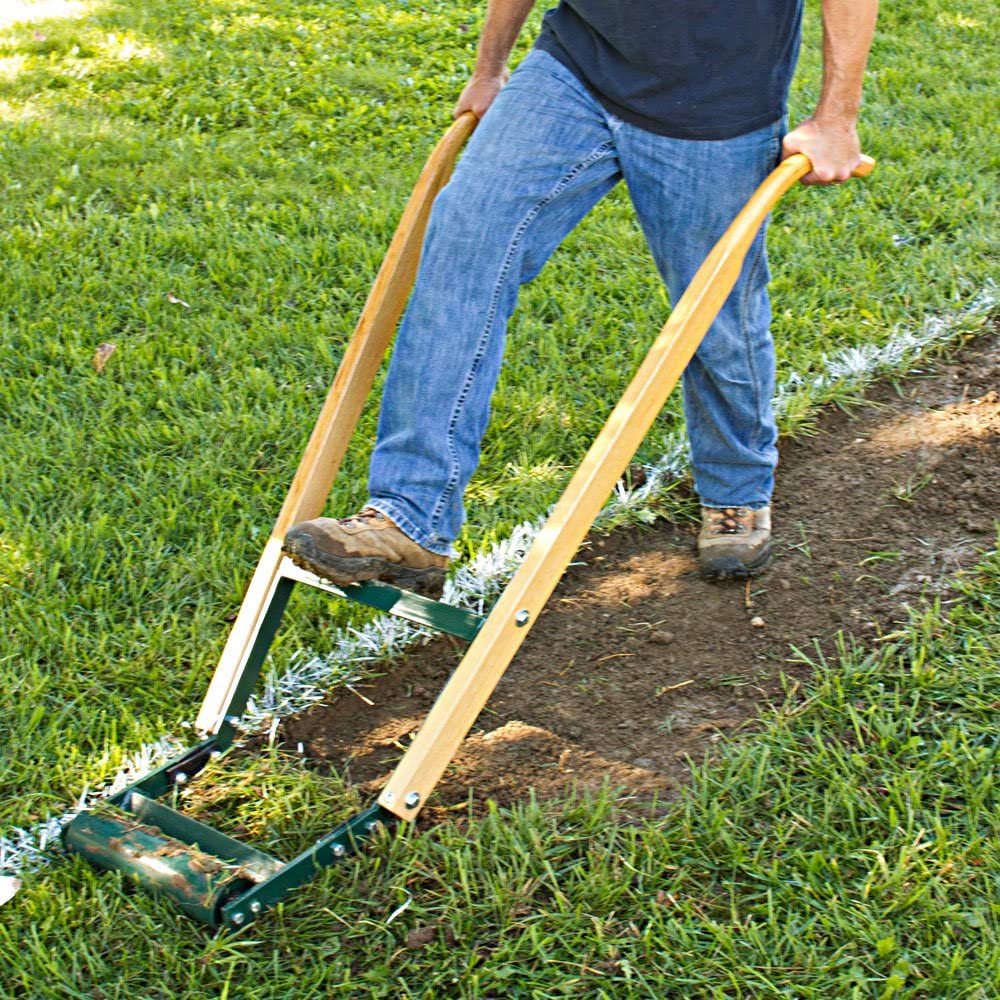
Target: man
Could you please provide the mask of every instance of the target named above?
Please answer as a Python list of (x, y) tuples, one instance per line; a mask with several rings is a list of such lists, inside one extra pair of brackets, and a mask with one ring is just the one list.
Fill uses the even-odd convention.
[[(804, 183), (829, 184), (847, 180), (860, 158), (856, 127), (862, 79), (875, 24), (877, 0), (822, 0), (824, 73), (820, 99), (812, 116), (784, 135), (786, 94), (798, 52), (802, 0), (564, 0), (546, 15), (536, 46), (511, 77), (505, 63), (535, 0), (490, 0), (472, 77), (454, 111), (473, 111), (481, 120), (451, 180), (435, 201), (415, 288), (399, 330), (383, 397), (369, 480), (369, 502), (359, 514), (343, 519), (320, 518), (297, 525), (286, 535), (285, 550), (295, 562), (338, 584), (376, 579), (437, 597), (464, 515), (462, 494), (477, 465), (518, 286), (532, 279), (567, 233), (621, 179), (627, 184), (641, 227), (674, 303), (745, 201), (780, 158), (802, 151), (814, 164)], [(732, 292), (683, 376), (683, 400), (703, 521), (697, 544), (701, 572), (715, 578), (750, 576), (766, 568), (771, 556), (770, 505), (777, 456), (777, 432), (771, 405), (776, 370), (767, 293), (768, 272), (762, 226)]]

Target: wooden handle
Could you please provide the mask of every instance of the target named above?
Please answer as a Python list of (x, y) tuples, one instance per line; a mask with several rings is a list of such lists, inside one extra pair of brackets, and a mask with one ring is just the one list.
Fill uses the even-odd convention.
[[(812, 169), (812, 163), (806, 155), (801, 153), (794, 153), (782, 162), (782, 166), (794, 163), (794, 168), (798, 173), (796, 180), (809, 173)], [(851, 176), (857, 178), (866, 178), (875, 170), (876, 162), (872, 157), (862, 154), (860, 162), (852, 172)]]
[(271, 534), (254, 573), (197, 718), (196, 727), (208, 733), (218, 732), (243, 670), (250, 647), (259, 630), (282, 559), (281, 548), (285, 534), (294, 524), (321, 514), (349, 442), (412, 287), (417, 270), (423, 238), (434, 198), (450, 177), (457, 155), (476, 125), (476, 116), (469, 111), (458, 118), (442, 137), (424, 167), (407, 204), (340, 365)]
[(866, 178), (872, 173), (876, 166), (876, 162), (872, 157), (862, 154), (860, 162), (853, 172), (851, 176), (857, 178)]
[(709, 254), (678, 303), (530, 549), (522, 565), (506, 587), (379, 797), (379, 804), (403, 819), (413, 819), (422, 807), (538, 616), (631, 458), (635, 454), (708, 329), (737, 281), (746, 255), (764, 219), (784, 192), (812, 168), (808, 158), (798, 153), (783, 161), (763, 182)]

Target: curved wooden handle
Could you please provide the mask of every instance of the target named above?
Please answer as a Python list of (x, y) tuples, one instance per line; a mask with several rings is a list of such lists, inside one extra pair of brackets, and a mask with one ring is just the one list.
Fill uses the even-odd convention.
[[(700, 298), (712, 287), (713, 297), (718, 299), (716, 311), (720, 308), (736, 280), (744, 257), (758, 229), (779, 199), (798, 181), (812, 170), (812, 163), (805, 154), (796, 153), (783, 160), (760, 185), (708, 256), (675, 309), (675, 315), (687, 299)], [(861, 161), (852, 173), (852, 177), (867, 177), (875, 169), (876, 161), (867, 155), (862, 155)], [(730, 282), (721, 297), (717, 294), (721, 286), (718, 269), (721, 265), (727, 273), (722, 280)], [(708, 323), (714, 319), (714, 312)]]
[(247, 662), (248, 652), (261, 625), (282, 560), (281, 546), (285, 533), (294, 524), (321, 514), (348, 444), (410, 292), (417, 269), (425, 231), (434, 198), (450, 177), (457, 155), (479, 120), (469, 111), (454, 121), (432, 151), (409, 199), (342, 360), (269, 539), (260, 558), (196, 720), (196, 728), (211, 733), (218, 732)]
[(876, 167), (876, 161), (872, 157), (862, 154), (861, 161), (852, 173), (852, 177), (864, 178), (870, 175)]
[[(795, 173), (795, 180), (800, 179), (812, 170), (812, 163), (806, 155), (801, 153), (794, 153), (780, 164), (779, 169), (786, 166)], [(872, 157), (862, 154), (861, 161), (851, 174), (852, 177), (861, 178), (869, 176), (874, 170), (876, 162)]]
[[(436, 784), (538, 616), (617, 481), (656, 418), (738, 278), (747, 253), (763, 221), (780, 197), (813, 167), (806, 156), (797, 153), (781, 163), (758, 188), (707, 257), (686, 290), (546, 522), (516, 574), (504, 590), (382, 792), (378, 804), (403, 819), (413, 820)], [(859, 166), (859, 171), (870, 172), (873, 160)]]

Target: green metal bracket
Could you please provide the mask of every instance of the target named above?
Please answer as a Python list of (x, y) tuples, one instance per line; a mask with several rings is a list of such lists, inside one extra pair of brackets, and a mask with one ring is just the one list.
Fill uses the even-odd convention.
[(209, 738), (187, 750), (109, 798), (108, 802), (114, 805), (123, 805), (132, 793), (140, 793), (150, 798), (160, 798), (177, 785), (182, 785), (195, 776), (209, 761), (229, 744), (221, 742), (216, 738)]
[(382, 830), (398, 822), (398, 818), (376, 803), (339, 826), (331, 833), (284, 866), (267, 880), (247, 889), (222, 906), (222, 922), (226, 927), (239, 928), (246, 925), (287, 896), (289, 892), (307, 882), (320, 870), (335, 864), (360, 851), (363, 845)]
[(232, 694), (230, 701), (225, 710), (224, 721), (215, 737), (222, 745), (227, 747), (232, 743), (237, 731), (236, 726), (242, 716), (249, 698), (255, 687), (286, 608), (294, 588), (294, 580), (282, 578), (276, 581), (270, 600), (248, 654), (246, 663)]
[(234, 839), (209, 826), (138, 793), (133, 793), (127, 808), (138, 822), (160, 829), (168, 838), (191, 845), (195, 845), (203, 851), (230, 864), (238, 865), (249, 879), (255, 882), (265, 881), (279, 872), (283, 866), (284, 862), (249, 845)]
[(282, 578), (297, 581), (335, 596), (340, 597), (455, 636), (472, 642), (485, 620), (484, 616), (378, 582), (339, 587), (297, 566), (286, 558), (281, 565)]

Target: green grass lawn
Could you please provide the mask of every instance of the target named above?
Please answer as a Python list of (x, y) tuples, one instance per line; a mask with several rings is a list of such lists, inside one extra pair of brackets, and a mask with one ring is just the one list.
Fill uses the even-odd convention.
[[(625, 815), (609, 794), (495, 813), (466, 827), (447, 824), (419, 836), (401, 835), (361, 861), (327, 871), (262, 922), (238, 934), (213, 935), (162, 903), (123, 891), (117, 875), (95, 873), (79, 858), (33, 875), (0, 924), (0, 967), (11, 997), (133, 998), (516, 997), (920, 998), (987, 1000), (1000, 991), (1000, 819), (996, 807), (996, 702), (1000, 673), (1000, 558), (995, 552), (977, 572), (964, 577), (962, 598), (947, 618), (932, 607), (877, 651), (847, 650), (837, 662), (816, 664), (817, 679), (807, 692), (765, 718), (762, 731), (727, 748), (720, 764), (696, 769), (691, 793), (656, 819)], [(274, 750), (219, 788), (208, 804), (217, 823), (250, 834), (259, 847), (288, 855), (305, 847), (358, 804), (336, 779), (302, 773), (299, 760)]]
[[(12, 24), (0, 3), (0, 682), (5, 695), (0, 773), (0, 832), (32, 824), (114, 774), (125, 754), (191, 718), (409, 190), (469, 71), (483, 5), (151, 0), (141, 4), (98, 1), (61, 5), (65, 16)], [(897, 962), (912, 963), (899, 996), (950, 996), (915, 986), (955, 957), (960, 976), (983, 983), (990, 957), (965, 931), (949, 945), (903, 939), (912, 922), (900, 898), (875, 910), (881, 924), (839, 965), (836, 909), (824, 895), (810, 904), (821, 923), (780, 926), (791, 888), (757, 857), (742, 889), (735, 868), (716, 871), (701, 908), (657, 908), (656, 891), (676, 893), (669, 866), (730, 841), (696, 833), (649, 854), (660, 828), (618, 826), (607, 803), (498, 819), (466, 833), (445, 829), (348, 880), (323, 880), (331, 912), (352, 914), (345, 937), (328, 911), (303, 897), (262, 934), (213, 941), (77, 866), (61, 864), (31, 879), (0, 930), (20, 996), (140, 996), (225, 995), (318, 996), (353, 967), (386, 995), (444, 995), (461, 962), (483, 965), (482, 994), (557, 995), (589, 955), (621, 989), (638, 991), (653, 951), (664, 968), (715, 969), (689, 995), (769, 996), (762, 968), (776, 982), (807, 983), (810, 963), (878, 997)], [(879, 344), (930, 316), (965, 308), (996, 272), (995, 14), (984, 0), (951, 8), (920, 1), (884, 9), (866, 90), (862, 143), (880, 164), (871, 180), (791, 194), (775, 213), (771, 245), (779, 377), (821, 373), (825, 356), (852, 345)], [(522, 297), (461, 548), (470, 555), (546, 509), (584, 452), (669, 310), (623, 191), (601, 204)], [(954, 904), (936, 881), (918, 901), (958, 928), (990, 898), (964, 840), (984, 816), (960, 818), (938, 804), (924, 836), (966, 875)], [(279, 757), (262, 763), (275, 790), (261, 829), (294, 838), (322, 831), (339, 790), (299, 780)], [(376, 409), (369, 406), (334, 494), (337, 512), (361, 502)], [(464, 942), (390, 958), (408, 920), (446, 920)], [(818, 89), (818, 27), (812, 8), (792, 113), (807, 113)], [(827, 884), (821, 852), (837, 858), (839, 825), (816, 805), (815, 845), (792, 850), (817, 866), (806, 885)], [(538, 919), (494, 912), (481, 945), (469, 943), (499, 885), (543, 903)], [(322, 648), (330, 620), (308, 612), (284, 632), (280, 649)], [(890, 874), (911, 854), (917, 868), (939, 852), (905, 847), (892, 821), (880, 841)], [(680, 421), (672, 401), (640, 454), (655, 460)], [(405, 921), (382, 927), (404, 884), (415, 892)], [(918, 780), (937, 781), (938, 758), (913, 757)], [(784, 430), (807, 430), (808, 410), (792, 403)], [(564, 971), (530, 966), (551, 942)], [(796, 966), (792, 948), (814, 925), (818, 936)], [(117, 345), (101, 373), (90, 362), (100, 343)], [(586, 869), (589, 845), (602, 846), (605, 868)], [(972, 707), (955, 693), (956, 733)], [(871, 671), (896, 668), (862, 658), (859, 678)], [(775, 719), (774, 740), (790, 739), (786, 721)], [(155, 957), (130, 969), (129, 950)], [(818, 744), (808, 766), (829, 766)]]

